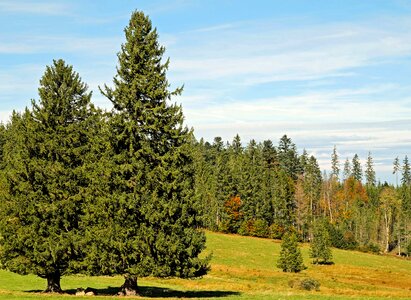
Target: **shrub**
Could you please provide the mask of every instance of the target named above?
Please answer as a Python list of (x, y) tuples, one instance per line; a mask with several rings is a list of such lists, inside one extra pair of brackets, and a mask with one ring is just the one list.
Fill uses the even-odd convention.
[(244, 220), (240, 225), (238, 232), (240, 235), (247, 236), (251, 235), (251, 231), (252, 233), (254, 229), (254, 221), (252, 220)]
[(344, 231), (334, 225), (330, 224), (327, 227), (329, 233), (331, 244), (331, 246), (336, 248), (348, 250), (352, 250), (357, 248), (358, 244), (353, 233), (350, 231)]
[(304, 278), (306, 279), (298, 280), (292, 280), (288, 282), (288, 285), (292, 288), (297, 288), (303, 290), (311, 291), (312, 290), (319, 291), (320, 289), (320, 283), (316, 279), (310, 278)]
[(269, 233), (268, 223), (263, 219), (258, 219), (254, 221), (254, 222), (252, 230), (250, 233), (250, 235), (258, 237), (267, 237)]
[(282, 239), (283, 236), (285, 231), (284, 227), (275, 223), (273, 223), (269, 228), (269, 237), (273, 239)]
[(361, 245), (358, 249), (359, 251), (369, 253), (379, 254), (380, 252), (380, 247), (378, 245), (371, 243), (369, 243), (365, 245)]
[(300, 285), (299, 284), (300, 288), (301, 289), (310, 291), (313, 290), (319, 291), (320, 287), (320, 283), (316, 280), (312, 278), (308, 278), (301, 280)]

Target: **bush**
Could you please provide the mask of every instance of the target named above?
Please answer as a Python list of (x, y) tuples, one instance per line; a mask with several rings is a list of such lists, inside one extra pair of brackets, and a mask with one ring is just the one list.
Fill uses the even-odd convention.
[(379, 254), (380, 252), (380, 247), (378, 245), (371, 243), (369, 243), (365, 245), (361, 245), (358, 249), (359, 251), (369, 253)]
[(316, 279), (310, 278), (304, 278), (306, 279), (298, 280), (292, 280), (288, 282), (288, 285), (292, 288), (297, 288), (303, 290), (311, 291), (312, 290), (319, 291), (320, 289), (320, 283)]
[(251, 235), (251, 231), (252, 233), (254, 229), (254, 221), (252, 220), (244, 220), (240, 225), (238, 232), (238, 234), (245, 236), (247, 236)]
[(320, 287), (320, 283), (316, 280), (312, 278), (308, 278), (301, 280), (300, 285), (299, 284), (300, 288), (301, 289), (310, 291), (313, 290), (319, 291)]
[(255, 220), (253, 225), (252, 230), (250, 233), (251, 236), (260, 237), (267, 237), (269, 233), (268, 223), (263, 219), (258, 219), (256, 220)]
[(283, 235), (284, 235), (285, 229), (283, 226), (273, 223), (269, 228), (269, 237), (273, 239), (282, 239)]
[(331, 243), (331, 246), (336, 248), (348, 250), (353, 250), (357, 248), (358, 244), (353, 233), (351, 231), (347, 231), (343, 232), (340, 228), (336, 227), (335, 225), (329, 224), (327, 229), (328, 229), (329, 234)]

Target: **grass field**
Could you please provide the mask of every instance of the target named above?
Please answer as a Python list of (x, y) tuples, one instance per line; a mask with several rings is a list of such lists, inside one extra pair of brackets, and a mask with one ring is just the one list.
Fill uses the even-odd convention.
[[(139, 280), (142, 295), (139, 299), (170, 299), (179, 298), (204, 299), (337, 299), (411, 299), (411, 261), (395, 257), (374, 255), (357, 252), (333, 249), (334, 265), (322, 266), (314, 266), (310, 264), (308, 253), (308, 245), (304, 245), (302, 249), (305, 263), (308, 268), (299, 274), (288, 274), (283, 272), (275, 267), (280, 249), (280, 242), (272, 240), (221, 234), (207, 232), (207, 253), (212, 252), (211, 272), (203, 278), (192, 280), (143, 278)], [(4, 271), (0, 271), (0, 299), (59, 299), (80, 298), (73, 295), (46, 295), (39, 292), (45, 288), (45, 281), (34, 276), (20, 276)], [(113, 294), (123, 281), (122, 277), (97, 277), (69, 276), (62, 279), (62, 288), (67, 291), (73, 293), (77, 287), (91, 287), (97, 289), (100, 294)], [(307, 278), (314, 278), (320, 282), (321, 286), (319, 291), (305, 291), (289, 287), (288, 282), (292, 280)], [(115, 296), (95, 296), (87, 297), (83, 296), (82, 299), (119, 299)]]

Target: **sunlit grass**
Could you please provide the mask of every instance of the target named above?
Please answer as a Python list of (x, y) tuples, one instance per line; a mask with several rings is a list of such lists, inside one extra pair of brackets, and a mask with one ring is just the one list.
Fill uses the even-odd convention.
[[(299, 274), (287, 274), (276, 268), (276, 263), (280, 250), (280, 242), (273, 240), (222, 234), (207, 232), (207, 249), (205, 254), (212, 253), (211, 272), (203, 278), (194, 280), (145, 278), (138, 281), (144, 298), (167, 299), (181, 298), (202, 299), (285, 299), (379, 299), (383, 298), (400, 299), (411, 299), (411, 261), (388, 256), (382, 256), (350, 251), (333, 249), (334, 265), (322, 266), (312, 266), (308, 255), (309, 245), (303, 245), (302, 250), (305, 264), (308, 268)], [(45, 286), (45, 280), (32, 276), (21, 276), (0, 270), (0, 299), (60, 299), (77, 298), (72, 295), (55, 295), (51, 296), (39, 293)], [(113, 293), (122, 283), (122, 277), (101, 277), (69, 276), (62, 279), (62, 288), (73, 293), (77, 287), (92, 287), (103, 293)], [(301, 279), (309, 277), (314, 278), (321, 283), (320, 291), (304, 291), (289, 287), (288, 282), (293, 279)], [(104, 299), (119, 299), (115, 296), (105, 296)], [(88, 297), (92, 299), (101, 297)]]

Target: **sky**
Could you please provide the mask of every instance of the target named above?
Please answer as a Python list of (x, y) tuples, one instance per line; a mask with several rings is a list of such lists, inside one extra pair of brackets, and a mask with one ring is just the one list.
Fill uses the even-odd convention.
[(182, 105), (186, 124), (194, 128), (195, 136), (211, 142), (217, 135), (230, 142), (237, 133), (245, 146), (252, 138), (258, 142), (269, 139), (276, 143), (286, 133), (297, 146), (300, 153), (305, 149), (317, 158), (323, 170), (329, 170), (332, 150), (335, 144), (339, 155), (342, 169), (344, 161), (358, 154), (363, 164), (371, 151), (378, 180), (395, 182), (391, 164), (397, 155), (402, 160), (411, 154), (411, 1), (405, 0), (269, 0), (240, 1), (230, 0), (149, 0), (145, 1), (65, 0), (0, 0), (0, 121), (7, 122), (13, 110), (21, 111), (38, 97), (39, 80), (52, 60), (62, 58), (77, 71), (93, 92), (93, 103), (109, 110), (112, 104), (99, 93), (98, 86), (110, 85), (116, 72), (117, 54), (124, 39), (123, 31), (133, 11), (140, 10), (149, 15), (159, 34), (160, 43), (166, 47), (165, 57), (171, 58), (168, 76), (171, 89), (184, 85), (183, 95), (172, 100)]

